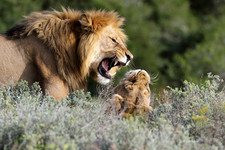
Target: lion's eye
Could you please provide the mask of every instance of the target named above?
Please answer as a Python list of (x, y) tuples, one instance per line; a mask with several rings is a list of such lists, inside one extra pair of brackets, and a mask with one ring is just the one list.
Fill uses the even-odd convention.
[(114, 43), (117, 43), (117, 41), (113, 38), (111, 38)]

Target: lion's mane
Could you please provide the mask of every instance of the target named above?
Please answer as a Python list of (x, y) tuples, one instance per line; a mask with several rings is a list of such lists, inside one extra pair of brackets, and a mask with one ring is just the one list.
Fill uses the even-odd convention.
[(114, 27), (114, 28), (118, 28), (119, 33), (123, 40), (126, 40), (126, 37), (123, 33), (121, 28), (119, 27), (123, 25), (124, 19), (115, 12), (95, 11), (87, 11), (83, 13), (69, 9), (67, 10), (63, 8), (63, 12), (53, 11), (49, 11), (35, 12), (28, 16), (8, 31), (6, 33), (6, 37), (11, 40), (19, 39), (23, 39), (31, 35), (34, 35), (40, 39), (48, 48), (50, 50), (53, 52), (56, 62), (57, 69), (60, 76), (69, 86), (70, 90), (74, 91), (75, 90), (85, 88), (85, 78), (89, 73), (90, 62), (90, 58), (94, 56), (92, 49), (94, 49), (94, 43), (98, 40), (94, 34), (88, 34), (93, 32), (97, 33), (101, 31), (105, 26), (110, 25)]

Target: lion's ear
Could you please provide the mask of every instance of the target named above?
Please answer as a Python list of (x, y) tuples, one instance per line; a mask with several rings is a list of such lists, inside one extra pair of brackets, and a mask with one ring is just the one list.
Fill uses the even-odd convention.
[(83, 30), (89, 33), (89, 32), (93, 32), (94, 31), (93, 27), (93, 23), (91, 17), (86, 15), (87, 14), (83, 14), (83, 16), (82, 14), (79, 20), (79, 21), (81, 24), (81, 26), (82, 30)]
[(109, 20), (110, 18), (106, 16), (105, 16), (103, 12), (97, 12), (97, 15), (96, 12), (88, 12), (81, 15), (81, 16), (79, 20), (79, 21), (81, 25), (82, 30), (86, 32), (91, 33), (99, 31), (104, 27), (107, 26), (110, 21)]

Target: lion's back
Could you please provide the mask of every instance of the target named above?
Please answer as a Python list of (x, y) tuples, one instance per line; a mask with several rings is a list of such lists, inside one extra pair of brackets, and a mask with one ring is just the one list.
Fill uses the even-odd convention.
[(25, 63), (23, 54), (19, 50), (14, 40), (8, 40), (4, 35), (0, 35), (0, 83), (7, 84), (18, 82), (23, 74), (26, 67), (26, 63)]

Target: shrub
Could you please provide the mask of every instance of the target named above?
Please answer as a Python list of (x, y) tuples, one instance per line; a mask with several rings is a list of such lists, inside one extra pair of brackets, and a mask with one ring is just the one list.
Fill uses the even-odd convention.
[[(209, 79), (204, 84), (198, 85), (185, 81), (185, 87), (182, 89), (174, 89), (170, 88), (169, 92), (153, 99), (153, 103), (158, 103), (152, 113), (141, 116), (133, 117), (126, 119), (112, 113), (106, 113), (108, 106), (108, 101), (104, 98), (92, 98), (90, 94), (83, 91), (76, 91), (60, 102), (56, 102), (53, 98), (42, 94), (40, 88), (37, 83), (29, 87), (26, 81), (21, 82), (14, 86), (7, 87), (1, 86), (0, 95), (0, 149), (115, 149), (209, 149), (224, 149), (224, 123), (225, 115), (224, 90), (218, 91), (219, 85), (221, 81), (218, 76), (209, 75)], [(108, 98), (107, 93), (100, 93)], [(164, 98), (168, 99), (165, 102)]]
[[(184, 87), (180, 89), (176, 88), (170, 88), (169, 87), (170, 91), (165, 93), (164, 98), (167, 97), (167, 102), (158, 106), (151, 115), (152, 115), (151, 119), (155, 121), (161, 116), (164, 119), (169, 122), (175, 127), (182, 125), (187, 128), (188, 128), (190, 136), (194, 137), (194, 138), (205, 142), (208, 144), (225, 145), (225, 140), (224, 136), (225, 130), (224, 126), (225, 126), (224, 120), (225, 118), (225, 100), (224, 96), (225, 96), (224, 90), (219, 88), (223, 80), (216, 76), (209, 73), (208, 78), (205, 82), (199, 85), (184, 80)], [(163, 101), (162, 99), (158, 99), (159, 103)]]

